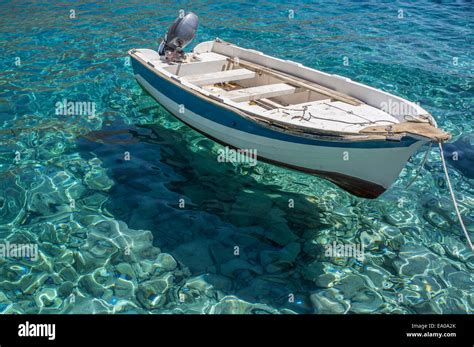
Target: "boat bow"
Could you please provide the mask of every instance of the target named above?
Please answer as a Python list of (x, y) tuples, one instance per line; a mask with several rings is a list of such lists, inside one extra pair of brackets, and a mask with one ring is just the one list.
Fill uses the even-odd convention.
[(362, 134), (380, 135), (384, 136), (388, 139), (396, 137), (411, 135), (423, 137), (428, 139), (433, 142), (443, 142), (447, 141), (452, 137), (449, 133), (442, 130), (427, 122), (420, 122), (409, 121), (401, 123), (384, 126), (385, 125), (377, 126), (370, 126), (358, 131)]

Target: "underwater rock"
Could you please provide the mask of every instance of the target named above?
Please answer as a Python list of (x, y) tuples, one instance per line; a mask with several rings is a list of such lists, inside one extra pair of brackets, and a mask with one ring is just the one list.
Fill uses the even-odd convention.
[(265, 230), (264, 236), (268, 239), (272, 241), (281, 246), (284, 246), (288, 244), (297, 240), (298, 238), (289, 228), (285, 221), (284, 223), (277, 223), (273, 224)]
[[(236, 257), (234, 253), (234, 248), (235, 244), (229, 240), (236, 232), (229, 233), (225, 238), (225, 230), (219, 230), (223, 232), (219, 234), (219, 239), (221, 239), (223, 243), (219, 242), (215, 242), (210, 245), (209, 250), (211, 256), (215, 264), (216, 265), (225, 263)], [(245, 257), (246, 252), (242, 252), (242, 244), (239, 244), (240, 250), (241, 251), (240, 258)]]
[(58, 245), (53, 243), (46, 242), (41, 243), (41, 249), (42, 253), (47, 256), (53, 258), (59, 258), (62, 253), (63, 255), (64, 250), (64, 246), (60, 243), (58, 243), (62, 245)]
[(346, 257), (342, 256), (343, 257), (336, 257), (332, 256), (328, 258), (325, 258), (334, 265), (340, 267), (346, 267), (350, 266), (349, 264), (352, 260), (353, 258)]
[(72, 266), (68, 265), (64, 265), (64, 266), (58, 273), (59, 276), (65, 280), (75, 282), (79, 275), (78, 275), (76, 271)]
[(305, 266), (302, 270), (302, 275), (304, 279), (314, 282), (318, 277), (325, 274), (324, 265), (322, 262), (318, 261), (313, 261), (313, 262)]
[[(153, 236), (150, 231), (144, 230), (132, 230), (127, 227), (125, 223), (113, 221), (102, 221), (88, 227), (89, 232), (86, 241), (75, 254), (74, 269), (80, 273), (89, 273), (95, 269), (102, 267), (109, 263), (113, 265), (124, 263), (131, 263), (138, 278), (143, 278), (148, 276), (144, 268), (151, 268), (150, 262), (156, 260), (161, 251), (152, 245)], [(140, 262), (136, 261), (140, 258)]]
[[(102, 199), (95, 199), (96, 195), (97, 194), (92, 194), (92, 196), (90, 197), (85, 195), (91, 192), (88, 190), (86, 186), (81, 182), (83, 181), (75, 180), (73, 185), (69, 186), (67, 190), (70, 198), (76, 200), (74, 201), (79, 201), (80, 199), (84, 199), (85, 205), (89, 206), (88, 204), (92, 202), (93, 201), (97, 201), (97, 203), (94, 203), (93, 206), (98, 206), (98, 203), (106, 199), (106, 196), (102, 195)], [(90, 200), (88, 199), (92, 199), (92, 201)]]
[(350, 311), (355, 313), (359, 313), (363, 314), (370, 313), (377, 311), (383, 303), (383, 299), (382, 299), (381, 295), (374, 291), (367, 288), (359, 290), (351, 297), (351, 307)]
[(212, 274), (205, 274), (194, 277), (187, 280), (183, 287), (179, 290), (178, 295), (174, 300), (180, 304), (185, 304), (185, 313), (206, 313), (210, 306), (215, 303), (225, 295), (220, 290), (228, 291), (232, 286), (232, 282), (228, 277)]
[(442, 285), (436, 277), (421, 275), (414, 275), (411, 280), (411, 288), (417, 290), (420, 294), (423, 299), (428, 299), (439, 294), (444, 286), (444, 280)]
[(388, 248), (392, 250), (393, 251), (399, 251), (403, 244), (404, 244), (405, 240), (402, 234), (399, 235), (388, 240), (387, 243)]
[(114, 297), (121, 298), (129, 299), (135, 297), (135, 286), (133, 282), (129, 280), (122, 278), (118, 278), (113, 285), (113, 289)]
[(51, 277), (46, 273), (40, 275), (34, 274), (29, 274), (22, 277), (20, 281), (16, 282), (11, 282), (7, 285), (6, 281), (2, 283), (4, 288), (9, 290), (14, 291), (18, 289), (25, 295), (31, 295), (37, 290), (43, 286), (44, 283)]
[(63, 234), (60, 234), (56, 228), (51, 224), (44, 224), (42, 229), (43, 230), (39, 232), (38, 238), (38, 242), (39, 241), (43, 243), (47, 243), (46, 242), (57, 245), (61, 245), (67, 242), (67, 236)]
[(153, 279), (140, 283), (137, 290), (136, 295), (137, 300), (146, 308), (151, 310), (162, 307), (166, 302), (166, 293), (171, 287), (173, 283), (174, 278), (172, 274), (168, 273), (162, 277)]
[(441, 266), (441, 270), (440, 275), (441, 273), (443, 278), (447, 278), (451, 273), (459, 271), (458, 268), (453, 266), (453, 264), (447, 263), (445, 264), (443, 264), (442, 268)]
[(63, 313), (74, 314), (107, 314), (112, 313), (111, 308), (102, 300), (95, 298), (78, 296), (75, 297), (74, 302), (68, 304), (66, 308)]
[(324, 254), (324, 250), (323, 246), (311, 239), (303, 243), (302, 251), (306, 254), (312, 258), (316, 258), (322, 254)]
[(375, 250), (380, 248), (384, 241), (382, 236), (376, 232), (372, 232), (370, 233), (366, 231), (362, 231), (360, 235), (360, 244), (364, 246), (364, 250)]
[(211, 273), (207, 273), (209, 274), (204, 274), (203, 280), (210, 284), (218, 291), (226, 292), (230, 291), (233, 285), (233, 284), (232, 280), (227, 277)]
[(427, 299), (422, 296), (422, 293), (408, 288), (403, 288), (403, 289), (398, 292), (397, 291), (396, 299), (399, 304), (405, 306), (412, 307), (421, 303), (425, 301)]
[(0, 292), (0, 314), (5, 314), (9, 307), (10, 307), (14, 304), (13, 303), (1, 290)]
[(252, 246), (258, 244), (264, 234), (264, 228), (260, 226), (254, 226), (242, 227), (236, 228), (232, 226), (216, 226), (217, 230), (217, 234), (221, 240), (227, 239), (227, 240), (231, 239), (235, 240), (236, 244), (242, 247)]
[(210, 314), (275, 314), (279, 313), (279, 311), (268, 306), (263, 304), (254, 304), (240, 299), (234, 296), (225, 296), (217, 303), (212, 306), (209, 311)]
[(314, 281), (314, 282), (318, 287), (327, 288), (333, 287), (336, 282), (338, 281), (338, 277), (335, 274), (331, 273), (326, 273), (317, 277)]
[(51, 191), (45, 192), (39, 191), (31, 194), (31, 197), (28, 204), (28, 210), (38, 215), (47, 216), (57, 212), (58, 205), (69, 205), (69, 201), (65, 197), (61, 197), (58, 192), (51, 193)]
[(413, 308), (417, 314), (441, 314), (443, 313), (438, 301), (439, 300), (426, 300), (416, 304), (417, 305), (413, 305)]
[(310, 299), (312, 303), (314, 309), (314, 313), (319, 314), (344, 314), (348, 312), (350, 308), (350, 304), (349, 301), (345, 300), (342, 294), (337, 290), (333, 288), (321, 290), (310, 295)]
[(162, 254), (159, 254), (154, 264), (155, 267), (156, 265), (156, 271), (163, 272), (167, 272), (175, 270), (177, 266), (177, 263), (175, 259), (169, 254), (165, 253), (160, 253)]
[(300, 244), (296, 242), (292, 242), (280, 250), (278, 251), (273, 251), (265, 250), (260, 253), (260, 259), (261, 263), (265, 268), (267, 272), (272, 273), (287, 270), (292, 267), (296, 259), (300, 252), (301, 248)]
[[(93, 209), (101, 210), (103, 205), (107, 202), (108, 198), (108, 197), (105, 193), (99, 192), (95, 192), (91, 194), (89, 194), (81, 199), (81, 202), (88, 207), (88, 208)], [(87, 191), (90, 192), (90, 190)]]
[(212, 247), (218, 248), (219, 246), (217, 241), (205, 240), (198, 240), (191, 242), (182, 244), (173, 251), (172, 254), (178, 261), (186, 265), (190, 269), (192, 273), (206, 272), (208, 268), (212, 267), (214, 264), (209, 248)]
[[(257, 214), (257, 211), (252, 210), (247, 213), (254, 215), (257, 220), (251, 224), (263, 225), (264, 230), (263, 236), (269, 240), (281, 246), (284, 246), (291, 242), (296, 241), (298, 238), (288, 226), (288, 222), (286, 218), (286, 214), (280, 209), (276, 207), (273, 207), (267, 211), (263, 211)], [(248, 211), (248, 201), (244, 203)], [(272, 205), (270, 199), (270, 207)], [(248, 224), (244, 225), (248, 227)]]
[(86, 240), (86, 243), (80, 247), (80, 252), (75, 252), (74, 269), (80, 273), (88, 273), (100, 266), (104, 266), (114, 254), (120, 250), (119, 245), (115, 241), (112, 235), (104, 235), (93, 228), (91, 228)]
[(29, 312), (29, 310), (26, 311), (26, 313), (24, 309), (17, 304), (15, 303), (7, 306), (6, 307), (2, 313), (5, 314), (15, 314), (19, 315), (24, 314)]
[(384, 235), (390, 239), (396, 238), (400, 236), (404, 236), (401, 233), (400, 229), (394, 226), (390, 225), (383, 225), (383, 226), (380, 230)]
[(115, 269), (116, 277), (121, 278), (128, 280), (136, 280), (136, 275), (134, 270), (130, 264), (131, 263), (121, 263), (117, 265), (116, 264)]
[(404, 262), (398, 260), (393, 263), (398, 273), (402, 276), (413, 276), (419, 274), (424, 274), (428, 269), (430, 264), (429, 260), (422, 255), (417, 256), (413, 256), (408, 258), (401, 258), (405, 260)]
[(428, 271), (433, 270), (432, 264), (436, 263), (438, 257), (425, 247), (412, 243), (407, 243), (402, 246), (399, 253), (399, 257), (393, 261), (393, 265), (396, 271), (402, 276), (408, 276), (410, 277), (419, 274), (426, 274)]
[(461, 289), (474, 293), (474, 279), (472, 275), (467, 272), (463, 271), (457, 271), (455, 272), (451, 272), (447, 277), (447, 279), (452, 286)]
[(118, 300), (113, 306), (112, 313), (115, 314), (119, 313), (120, 314), (144, 314), (148, 313), (148, 312), (134, 303), (127, 300)]
[(391, 210), (383, 215), (383, 219), (389, 224), (400, 228), (408, 226), (412, 224), (420, 224), (419, 217), (412, 211), (404, 209), (399, 209), (398, 206), (396, 210)]
[(62, 297), (63, 298), (69, 297), (71, 294), (74, 288), (74, 283), (69, 281), (65, 281), (67, 282), (62, 283), (58, 289), (58, 295)]
[(444, 239), (443, 245), (447, 254), (454, 258), (462, 261), (466, 263), (469, 268), (469, 264), (474, 264), (474, 255), (472, 251), (468, 246), (467, 243), (459, 241), (458, 239), (450, 235), (446, 235)]
[(96, 298), (101, 298), (104, 294), (106, 290), (102, 285), (98, 283), (92, 275), (93, 274), (88, 274), (84, 276), (78, 281), (78, 287), (82, 290)]
[(436, 228), (441, 230), (450, 231), (454, 222), (448, 215), (446, 212), (442, 213), (438, 211), (432, 210), (425, 210), (423, 214), (423, 218), (429, 222), (430, 224)]
[(318, 261), (313, 261), (313, 262), (304, 267), (301, 273), (304, 279), (314, 282), (318, 287), (328, 288), (334, 286), (344, 275), (342, 271), (337, 267), (330, 263)]
[[(453, 143), (448, 143), (444, 144), (444, 155), (449, 164), (453, 166), (458, 170), (466, 177), (473, 179), (474, 177), (474, 135), (473, 133), (467, 134), (461, 137)], [(456, 156), (454, 155), (456, 151)]]
[(68, 246), (65, 246), (61, 245), (62, 251), (60, 255), (56, 258), (55, 259), (53, 267), (63, 268), (65, 266), (72, 264), (74, 260), (74, 251), (71, 249), (65, 248)]
[(446, 252), (443, 246), (440, 242), (433, 242), (430, 246), (430, 248), (433, 252), (434, 253), (442, 257), (446, 255)]
[[(289, 304), (289, 294), (293, 294), (295, 292), (292, 283), (288, 283), (288, 277), (285, 273), (279, 276), (272, 275), (270, 276), (266, 275), (255, 277), (251, 279), (248, 286), (241, 288), (237, 291), (234, 290), (235, 295), (242, 299), (254, 302), (259, 301), (267, 303), (270, 305), (285, 305)], [(297, 294), (294, 302), (299, 301)], [(240, 284), (236, 283), (235, 288)]]
[(0, 287), (8, 287), (12, 286), (14, 282), (27, 281), (31, 278), (31, 274), (29, 274), (28, 268), (24, 266), (19, 265), (5, 261), (2, 265), (0, 268), (0, 277), (2, 280)]
[(11, 175), (3, 175), (0, 180), (0, 219), (1, 223), (6, 225), (12, 222), (16, 219), (20, 218), (25, 214), (24, 209), (26, 197), (25, 191), (16, 184), (16, 178), (13, 174)]
[(359, 230), (363, 228), (360, 224), (360, 218), (354, 214), (353, 208), (345, 206), (341, 206), (335, 205), (327, 211), (324, 215), (324, 219), (326, 224), (335, 226), (333, 231), (333, 235), (339, 237), (350, 237), (354, 230)]
[(92, 274), (94, 280), (99, 284), (105, 288), (110, 288), (113, 284), (115, 277), (113, 271), (109, 271), (109, 267), (99, 267), (93, 271)]
[(443, 314), (462, 314), (467, 312), (471, 312), (469, 308), (462, 302), (460, 296), (458, 295), (447, 295), (444, 301), (443, 299), (437, 298), (434, 300), (439, 300), (439, 305)]
[(38, 306), (39, 313), (52, 313), (56, 311), (62, 304), (62, 300), (58, 296), (57, 290), (54, 288), (42, 288), (39, 292), (35, 293), (34, 298), (37, 308)]
[(346, 298), (350, 299), (362, 289), (366, 288), (366, 284), (364, 279), (361, 275), (350, 274), (339, 281), (336, 287), (344, 296)]
[(198, 276), (188, 279), (182, 289), (182, 291), (185, 295), (195, 299), (201, 297), (213, 297), (215, 293), (214, 292), (214, 286), (207, 281), (208, 277), (206, 273), (202, 275)]
[(433, 194), (428, 194), (423, 200), (423, 218), (436, 228), (445, 231), (453, 233), (453, 225), (457, 223), (452, 206), (452, 202), (447, 196), (439, 197)]
[[(82, 252), (75, 252), (74, 257), (73, 267), (75, 271), (79, 274), (89, 273), (98, 267), (103, 266), (109, 261), (108, 257), (107, 252), (102, 252), (102, 256), (100, 258), (96, 258), (92, 253), (86, 250)], [(91, 247), (90, 243), (84, 246), (87, 247)], [(94, 252), (97, 253), (99, 252)]]
[(364, 275), (371, 280), (374, 286), (379, 289), (383, 289), (389, 286), (390, 284), (388, 281), (391, 275), (388, 271), (376, 265), (368, 265), (363, 267), (362, 274)]
[(262, 274), (263, 270), (258, 266), (253, 266), (248, 262), (240, 258), (235, 258), (220, 266), (221, 274), (230, 277), (236, 277), (240, 275), (244, 271), (249, 271), (258, 274)]
[(471, 312), (474, 310), (474, 292), (472, 292), (467, 294), (467, 298), (466, 301), (468, 305), (468, 309), (470, 313)]
[(101, 164), (99, 163), (94, 166), (85, 174), (84, 181), (88, 188), (93, 189), (91, 190), (107, 191), (114, 185), (114, 181), (109, 178), (105, 169), (99, 166)]
[(235, 201), (231, 208), (229, 215), (229, 219), (232, 224), (238, 227), (247, 227), (253, 225), (260, 225), (259, 221), (263, 218), (268, 217), (272, 210), (273, 200), (262, 194), (258, 194), (242, 191), (235, 197)]
[(405, 240), (402, 233), (400, 229), (392, 225), (385, 224), (384, 223), (380, 229), (380, 232), (383, 236), (386, 241), (388, 248), (394, 251), (398, 251), (405, 242)]

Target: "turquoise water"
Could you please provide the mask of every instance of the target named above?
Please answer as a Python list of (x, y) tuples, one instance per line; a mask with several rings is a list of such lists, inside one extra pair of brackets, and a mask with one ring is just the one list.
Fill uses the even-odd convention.
[[(0, 257), (0, 313), (87, 313), (91, 312), (138, 313), (263, 313), (471, 313), (474, 308), (474, 256), (463, 239), (449, 196), (437, 150), (433, 150), (420, 177), (406, 189), (424, 155), (425, 147), (409, 162), (394, 186), (377, 200), (358, 199), (322, 179), (261, 163), (255, 166), (216, 162), (219, 146), (179, 123), (136, 84), (125, 53), (132, 48), (155, 48), (181, 7), (199, 14), (200, 28), (194, 43), (219, 37), (231, 42), (332, 73), (340, 74), (421, 103), (459, 142), (449, 150), (463, 149), (458, 162), (450, 160), (450, 171), (467, 229), (474, 238), (474, 152), (468, 140), (473, 132), (473, 36), (474, 3), (458, 1), (446, 3), (422, 1), (414, 3), (324, 1), (194, 2), (161, 2), (144, 0), (99, 2), (50, 2), (0, 1), (0, 243), (37, 244), (38, 258)], [(95, 103), (95, 116), (56, 114), (56, 102), (64, 100)], [(325, 244), (364, 245), (365, 259), (326, 256)]]

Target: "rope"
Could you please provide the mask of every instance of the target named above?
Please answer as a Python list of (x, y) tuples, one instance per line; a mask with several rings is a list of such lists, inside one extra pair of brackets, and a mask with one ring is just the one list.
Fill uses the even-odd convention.
[(448, 171), (444, 157), (442, 144), (443, 143), (439, 142), (439, 146), (440, 150), (441, 158), (442, 163), (448, 186), (451, 196), (455, 209), (458, 219), (465, 236), (472, 251), (474, 252), (474, 247), (469, 235), (467, 231), (465, 226), (458, 208), (458, 206), (450, 180), (448, 173)]
[[(306, 120), (304, 117), (307, 110), (307, 105), (306, 108), (299, 109), (295, 109), (284, 107), (278, 107), (272, 110), (268, 114), (273, 114), (275, 110), (280, 110), (288, 115), (292, 115), (286, 111), (291, 111), (302, 112), (302, 116), (292, 116), (292, 119), (298, 118), (301, 120), (309, 121), (313, 118), (328, 121), (353, 125), (359, 125), (376, 124), (380, 122), (396, 124), (396, 122), (388, 120), (377, 120), (373, 121), (367, 119), (368, 122), (351, 122), (345, 121), (338, 119), (333, 119), (315, 116), (310, 112), (308, 111), (310, 118)], [(333, 105), (325, 104), (327, 103), (321, 103), (341, 110), (347, 112), (346, 110), (337, 107)], [(350, 113), (353, 115), (363, 119), (366, 119), (366, 118), (354, 113)]]
[(426, 162), (432, 146), (432, 143), (430, 142), (428, 150), (427, 150), (419, 168), (416, 174), (412, 180), (406, 185), (405, 189), (409, 188), (412, 184), (417, 178), (421, 172)]

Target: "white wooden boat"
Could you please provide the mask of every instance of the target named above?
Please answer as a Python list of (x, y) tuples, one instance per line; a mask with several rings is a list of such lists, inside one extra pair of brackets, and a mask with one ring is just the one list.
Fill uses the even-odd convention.
[(282, 60), (251, 49), (246, 49), (217, 39), (198, 44), (191, 53), (181, 55), (179, 59), (171, 58), (164, 54), (150, 49), (133, 49), (129, 51), (135, 76), (140, 85), (171, 113), (190, 127), (221, 144), (235, 148), (256, 150), (260, 160), (324, 177), (352, 194), (367, 198), (376, 198), (392, 185), (412, 154), (425, 143), (447, 141), (451, 136), (437, 127), (434, 119), (429, 113), (416, 104), (396, 96), (337, 75), (325, 73), (288, 60)]

